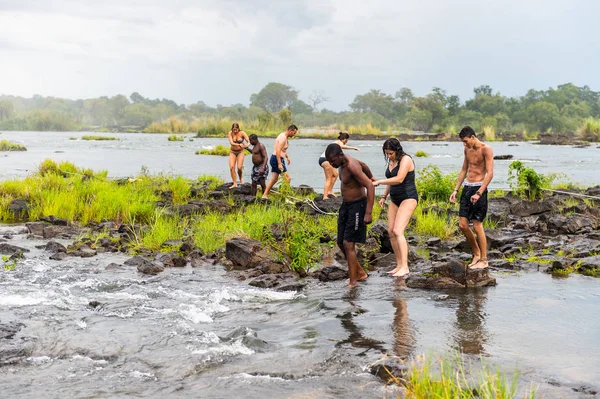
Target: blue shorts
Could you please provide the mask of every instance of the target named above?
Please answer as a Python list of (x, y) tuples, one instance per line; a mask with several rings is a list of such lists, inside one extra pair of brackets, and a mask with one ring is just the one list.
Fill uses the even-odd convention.
[(287, 170), (284, 158), (279, 158), (281, 159), (282, 167), (284, 169), (280, 170), (278, 167), (277, 158), (275, 155), (271, 155), (270, 160), (270, 165), (273, 173), (281, 174), (287, 172)]

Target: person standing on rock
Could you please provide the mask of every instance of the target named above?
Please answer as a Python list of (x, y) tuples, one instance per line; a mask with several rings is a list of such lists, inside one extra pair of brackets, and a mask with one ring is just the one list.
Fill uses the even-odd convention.
[(245, 132), (241, 131), (238, 123), (233, 123), (231, 129), (228, 133), (228, 140), (230, 144), (229, 166), (233, 184), (230, 187), (230, 189), (238, 187), (236, 176), (236, 163), (237, 165), (237, 175), (239, 176), (240, 184), (244, 184), (242, 176), (243, 171), (244, 149), (250, 145), (243, 142), (249, 142), (249, 138)]
[(387, 166), (385, 173), (386, 179), (374, 181), (374, 186), (383, 185), (387, 186), (384, 194), (378, 203), (383, 207), (389, 193), (391, 200), (388, 215), (388, 231), (396, 259), (396, 267), (388, 273), (394, 276), (406, 278), (409, 274), (408, 259), (408, 244), (404, 234), (406, 228), (417, 206), (418, 200), (418, 195), (415, 183), (415, 165), (411, 157), (405, 153), (399, 140), (395, 138), (390, 138), (383, 143), (383, 151)]
[(289, 165), (291, 162), (287, 150), (289, 145), (288, 138), (296, 136), (298, 129), (296, 125), (290, 125), (286, 131), (278, 135), (275, 141), (275, 146), (274, 151), (270, 158), (269, 162), (272, 170), (272, 176), (265, 189), (262, 196), (263, 199), (268, 199), (268, 194), (277, 181), (280, 175), (284, 176), (285, 180), (289, 183), (291, 179), (286, 167), (285, 160)]
[(252, 160), (253, 166), (251, 176), (252, 183), (251, 194), (252, 196), (256, 196), (257, 190), (257, 185), (260, 184), (263, 192), (265, 192), (266, 186), (266, 179), (269, 173), (268, 160), (267, 152), (264, 144), (260, 143), (256, 134), (251, 134), (249, 137), (249, 141), (252, 146)]
[(325, 156), (330, 165), (339, 169), (341, 184), (342, 204), (339, 211), (338, 220), (337, 243), (347, 260), (349, 272), (349, 288), (356, 287), (358, 281), (366, 279), (368, 276), (359, 263), (355, 243), (365, 243), (366, 239), (367, 225), (372, 222), (372, 211), (374, 200), (374, 188), (372, 183), (373, 177), (371, 172), (366, 164), (348, 155), (344, 154), (340, 145), (333, 143), (326, 148)]
[[(488, 207), (487, 188), (493, 177), (493, 152), (490, 146), (478, 140), (474, 131), (470, 126), (466, 126), (460, 131), (459, 136), (464, 146), (464, 158), (462, 167), (454, 190), (450, 197), (450, 202), (455, 203), (457, 194), (462, 184), (463, 187), (460, 199), (459, 216), (459, 227), (465, 236), (473, 251), (473, 261), (467, 266), (474, 269), (488, 268), (487, 251), (487, 242), (483, 226), (483, 222), (486, 216)], [(474, 234), (469, 225), (472, 220)]]
[[(338, 176), (338, 172), (336, 168), (333, 168), (325, 158), (325, 153), (324, 151), (318, 159), (319, 165), (323, 168), (325, 176), (325, 182), (323, 194), (323, 200), (327, 200), (329, 196), (335, 197), (333, 191), (333, 187)], [(334, 143), (338, 144), (343, 149), (349, 149), (353, 150), (360, 151), (357, 147), (348, 146), (347, 143), (350, 137), (348, 133), (340, 132), (338, 138)]]

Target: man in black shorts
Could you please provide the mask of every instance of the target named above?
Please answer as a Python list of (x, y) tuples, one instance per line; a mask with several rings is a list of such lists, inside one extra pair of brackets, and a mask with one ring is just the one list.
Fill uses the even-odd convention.
[(372, 183), (373, 177), (371, 172), (367, 165), (352, 157), (343, 153), (340, 145), (333, 143), (328, 146), (325, 152), (326, 160), (335, 168), (339, 168), (339, 174), (341, 182), (342, 204), (339, 211), (337, 243), (347, 259), (349, 272), (349, 288), (356, 287), (358, 281), (366, 279), (368, 275), (360, 265), (356, 253), (355, 243), (364, 243), (366, 239), (367, 226), (372, 220), (372, 211), (374, 200), (374, 187)]
[[(473, 251), (473, 259), (469, 266), (471, 268), (488, 268), (487, 251), (487, 242), (483, 226), (483, 222), (486, 216), (488, 207), (487, 196), (487, 188), (493, 177), (493, 151), (489, 146), (478, 140), (474, 131), (471, 127), (467, 126), (460, 131), (459, 136), (464, 146), (464, 160), (455, 189), (450, 197), (450, 202), (455, 203), (457, 194), (461, 185), (465, 182), (460, 199), (459, 218), (459, 226), (466, 238)], [(472, 221), (475, 235), (468, 225)]]

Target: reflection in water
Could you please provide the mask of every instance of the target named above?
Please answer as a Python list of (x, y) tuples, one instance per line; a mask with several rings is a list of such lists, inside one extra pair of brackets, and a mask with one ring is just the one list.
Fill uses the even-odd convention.
[(348, 302), (352, 307), (352, 308), (337, 316), (341, 321), (342, 327), (349, 332), (349, 336), (344, 340), (337, 342), (335, 346), (340, 347), (348, 343), (357, 348), (365, 348), (364, 353), (371, 349), (376, 349), (382, 352), (384, 351), (383, 342), (363, 336), (362, 332), (362, 328), (357, 325), (353, 320), (354, 316), (365, 313), (368, 311), (355, 304), (358, 289), (354, 288), (349, 290), (342, 298), (343, 300)]
[(468, 354), (485, 354), (485, 350), (484, 346), (487, 342), (488, 338), (485, 323), (486, 315), (484, 311), (484, 304), (487, 299), (487, 288), (478, 288), (459, 293), (457, 297), (456, 320), (454, 324), (455, 330), (453, 334), (454, 342), (456, 347), (460, 352)]
[(393, 301), (393, 305), (396, 310), (395, 310), (393, 322), (393, 333), (394, 337), (393, 348), (394, 354), (404, 360), (409, 358), (414, 350), (416, 341), (414, 333), (407, 309), (407, 301), (402, 299), (398, 298)]

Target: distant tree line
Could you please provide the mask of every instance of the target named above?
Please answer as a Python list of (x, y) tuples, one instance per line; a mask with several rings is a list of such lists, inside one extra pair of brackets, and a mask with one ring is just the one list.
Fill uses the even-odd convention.
[(375, 89), (355, 97), (347, 111), (335, 112), (322, 107), (329, 100), (323, 91), (316, 91), (307, 96), (310, 104), (298, 98), (298, 90), (284, 84), (272, 82), (250, 97), (250, 105), (239, 104), (211, 107), (201, 101), (190, 105), (178, 104), (170, 99), (149, 99), (136, 92), (127, 97), (120, 95), (82, 100), (73, 100), (35, 95), (31, 98), (0, 95), (0, 129), (8, 130), (64, 131), (81, 129), (141, 131), (155, 123), (175, 118), (195, 127), (201, 126), (202, 121), (224, 119), (254, 123), (267, 130), (275, 120), (289, 120), (306, 127), (315, 126), (370, 125), (382, 130), (399, 129), (428, 132), (444, 132), (452, 134), (465, 125), (472, 125), (476, 130), (493, 129), (498, 135), (520, 137), (539, 133), (560, 133), (575, 134), (587, 123), (597, 123), (600, 116), (600, 92), (593, 91), (587, 86), (579, 87), (570, 83), (540, 91), (531, 89), (522, 97), (505, 97), (486, 85), (475, 87), (472, 97), (463, 102), (458, 96), (449, 94), (437, 86), (427, 95), (418, 98), (409, 88), (402, 88), (392, 95)]

